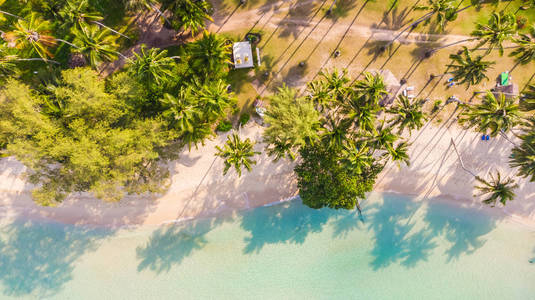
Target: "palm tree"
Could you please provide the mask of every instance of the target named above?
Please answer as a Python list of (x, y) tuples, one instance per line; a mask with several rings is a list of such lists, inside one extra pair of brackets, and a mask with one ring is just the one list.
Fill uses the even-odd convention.
[(354, 82), (353, 86), (353, 90), (359, 97), (363, 97), (363, 104), (368, 104), (373, 106), (377, 106), (380, 99), (384, 96), (388, 94), (384, 80), (381, 74), (377, 73), (374, 75), (368, 72), (364, 72), (364, 79)]
[(213, 21), (209, 14), (211, 7), (210, 3), (208, 1), (190, 0), (168, 0), (166, 6), (169, 10), (173, 12), (173, 19), (177, 19), (177, 27), (186, 30), (190, 30), (192, 33), (194, 35), (202, 29), (205, 25), (205, 20)]
[(156, 48), (147, 49), (146, 45), (142, 45), (139, 54), (134, 52), (135, 59), (131, 60), (129, 68), (129, 72), (141, 82), (146, 84), (150, 87), (157, 86), (169, 81), (169, 79), (174, 77), (173, 70), (175, 63), (172, 57), (167, 57), (167, 50), (160, 50)]
[(157, 12), (159, 17), (162, 17), (168, 24), (172, 23), (166, 18), (164, 14), (156, 5), (159, 2), (156, 0), (122, 0), (125, 4), (126, 9), (132, 11), (136, 11), (144, 9), (153, 10)]
[(416, 101), (411, 101), (407, 96), (399, 95), (394, 104), (391, 108), (386, 111), (394, 115), (393, 119), (389, 120), (391, 128), (392, 127), (398, 126), (398, 134), (402, 134), (407, 127), (410, 135), (414, 129), (420, 129), (424, 124), (427, 119), (426, 115), (423, 112), (420, 104)]
[(95, 25), (86, 25), (79, 28), (73, 28), (72, 31), (75, 37), (73, 41), (77, 48), (75, 51), (82, 54), (90, 63), (93, 68), (97, 68), (102, 61), (112, 61), (116, 59), (118, 55), (124, 58), (124, 56), (117, 51), (118, 47), (119, 47), (116, 42), (117, 37), (110, 34), (110, 31), (102, 29)]
[(483, 60), (484, 57), (478, 55), (477, 57), (473, 58), (470, 52), (467, 47), (463, 47), (462, 53), (458, 54), (451, 54), (450, 59), (454, 62), (447, 66), (452, 69), (451, 73), (453, 74), (454, 81), (467, 85), (467, 87), (481, 83), (482, 80), (486, 80), (490, 79), (486, 75), (486, 71), (496, 62), (486, 61)]
[(189, 44), (189, 51), (191, 67), (194, 69), (197, 74), (201, 74), (207, 77), (216, 78), (220, 76), (224, 68), (230, 64), (231, 64), (230, 58), (231, 52), (230, 44), (226, 43), (225, 39), (213, 33), (209, 33), (205, 31), (202, 38), (194, 42)]
[(456, 7), (457, 9), (457, 1), (453, 0), (428, 0), (428, 5), (419, 5), (415, 7), (415, 10), (424, 10), (428, 11), (424, 18), (420, 22), (424, 21), (429, 23), (433, 16), (436, 18), (436, 23), (441, 31), (445, 28), (447, 22), (452, 21), (456, 18), (457, 14)]
[(252, 169), (252, 165), (256, 165), (256, 161), (252, 160), (253, 156), (261, 153), (253, 151), (254, 143), (248, 138), (244, 141), (241, 140), (237, 133), (232, 133), (234, 134), (228, 136), (224, 148), (216, 147), (218, 151), (215, 155), (224, 159), (225, 166), (223, 172), (224, 175), (226, 175), (230, 168), (234, 167), (240, 178), (242, 174), (241, 168), (244, 167), (250, 172)]
[(348, 84), (350, 80), (347, 76), (347, 71), (344, 69), (341, 73), (336, 68), (331, 72), (325, 72), (323, 70), (320, 74), (323, 82), (324, 82), (326, 91), (330, 98), (342, 104), (344, 99), (347, 95), (348, 89)]
[(329, 149), (336, 150), (343, 148), (348, 138), (349, 129), (351, 128), (352, 120), (344, 118), (338, 120), (334, 117), (330, 117), (332, 118), (328, 118), (324, 125), (324, 131), (321, 136), (322, 141)]
[(164, 104), (165, 110), (162, 114), (164, 118), (168, 119), (170, 126), (182, 132), (193, 132), (195, 128), (195, 125), (199, 120), (201, 113), (199, 106), (197, 104), (197, 99), (192, 94), (190, 88), (181, 88), (177, 97), (171, 95), (167, 93), (164, 96), (160, 101)]
[(232, 93), (229, 93), (223, 80), (209, 82), (201, 86), (196, 94), (199, 100), (199, 104), (202, 108), (207, 120), (215, 120), (220, 117), (224, 114), (226, 109), (230, 107), (236, 103), (236, 99), (233, 97)]
[(376, 128), (375, 134), (368, 138), (368, 140), (372, 149), (372, 152), (375, 152), (375, 150), (379, 150), (392, 151), (394, 148), (394, 143), (398, 140), (398, 136), (392, 133), (392, 127), (385, 126), (385, 122), (381, 121), (380, 125)]
[(519, 47), (513, 51), (509, 56), (515, 57), (519, 63), (526, 64), (532, 61), (535, 61), (535, 25), (532, 25), (530, 32), (530, 34), (520, 34), (520, 37), (512, 39)]
[(503, 43), (512, 39), (517, 32), (517, 26), (515, 14), (502, 12), (500, 13), (494, 12), (491, 16), (487, 24), (476, 23), (476, 29), (470, 34), (480, 40), (479, 44), (474, 48), (476, 49), (480, 48), (487, 43), (488, 47), (486, 53), (489, 53), (497, 47), (501, 56), (503, 55), (504, 51)]
[(57, 43), (57, 39), (50, 35), (50, 22), (41, 20), (36, 13), (31, 13), (29, 20), (19, 19), (15, 24), (15, 30), (2, 34), (2, 38), (7, 41), (9, 47), (18, 49), (29, 52), (36, 52), (41, 58), (46, 59), (54, 56), (49, 50), (49, 48), (54, 47)]
[(526, 177), (530, 177), (530, 181), (535, 181), (535, 119), (531, 118), (529, 122), (528, 130), (523, 134), (518, 137), (523, 141), (520, 145), (513, 148), (512, 153), (510, 157), (510, 166), (514, 168), (519, 168), (518, 176)]
[(331, 93), (327, 84), (324, 80), (313, 80), (315, 81), (308, 82), (307, 85), (308, 98), (312, 101), (319, 111), (324, 111), (332, 106), (334, 99)]
[(354, 124), (356, 128), (362, 131), (366, 134), (373, 134), (375, 131), (375, 126), (377, 114), (379, 111), (379, 107), (370, 105), (364, 103), (363, 97), (351, 97), (348, 102), (344, 106), (344, 111), (349, 119), (352, 119)]
[(100, 22), (104, 19), (100, 14), (93, 12), (89, 12), (90, 7), (88, 0), (68, 0), (59, 12), (59, 15), (64, 19), (62, 20), (68, 21), (63, 25), (72, 25), (76, 26), (80, 28), (88, 23), (92, 23), (98, 25), (111, 31), (112, 32), (122, 36), (129, 39), (129, 37), (111, 28)]
[(507, 98), (504, 94), (500, 94), (496, 97), (493, 93), (487, 92), (481, 104), (471, 106), (467, 106), (467, 110), (460, 115), (459, 122), (462, 126), (466, 124), (467, 128), (476, 127), (478, 132), (486, 133), (490, 130), (490, 135), (494, 137), (498, 134), (504, 133), (521, 123), (522, 118), (519, 106), (515, 102), (515, 98)]
[(366, 142), (362, 142), (358, 143), (351, 142), (346, 145), (342, 151), (342, 159), (341, 161), (345, 166), (348, 169), (355, 171), (356, 174), (362, 174), (364, 171), (364, 169), (370, 168), (373, 162), (373, 158), (370, 153), (370, 150)]
[(397, 163), (398, 167), (401, 167), (401, 163), (405, 163), (408, 167), (410, 164), (410, 158), (408, 154), (408, 152), (410, 144), (404, 141), (398, 144), (395, 148), (393, 147), (388, 147), (386, 148), (387, 152), (383, 155), (384, 158), (388, 158), (389, 156), (392, 161)]
[(480, 196), (489, 195), (482, 202), (486, 204), (490, 204), (493, 208), (498, 200), (501, 203), (505, 206), (507, 201), (512, 201), (515, 197), (515, 193), (512, 191), (518, 187), (513, 178), (506, 178), (502, 179), (500, 172), (496, 172), (495, 177), (491, 172), (490, 176), (491, 180), (489, 181), (485, 180), (478, 176), (475, 179), (483, 185), (475, 187), (480, 191)]
[(526, 111), (535, 110), (535, 85), (527, 85), (527, 90), (523, 92), (522, 98), (521, 105), (522, 110)]

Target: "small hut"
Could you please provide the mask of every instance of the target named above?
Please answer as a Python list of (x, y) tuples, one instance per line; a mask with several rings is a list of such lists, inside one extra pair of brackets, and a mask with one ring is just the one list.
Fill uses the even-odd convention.
[(490, 91), (497, 97), (501, 95), (499, 94), (504, 94), (506, 98), (513, 98), (518, 96), (519, 94), (518, 86), (512, 82), (512, 77), (509, 72), (502, 72), (497, 79), (496, 86)]
[(236, 69), (243, 68), (250, 68), (254, 66), (253, 59), (251, 44), (248, 42), (237, 42), (233, 44), (233, 51), (234, 65)]
[(383, 78), (388, 94), (384, 96), (382, 100), (378, 101), (381, 106), (387, 106), (393, 103), (395, 99), (401, 90), (401, 86), (400, 82), (390, 70), (385, 69), (379, 71), (375, 70), (370, 72), (375, 75), (380, 74)]

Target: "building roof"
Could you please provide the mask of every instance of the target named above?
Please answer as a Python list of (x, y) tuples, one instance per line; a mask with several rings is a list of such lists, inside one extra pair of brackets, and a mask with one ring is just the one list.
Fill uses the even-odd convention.
[(233, 55), (235, 68), (250, 68), (254, 66), (253, 61), (252, 51), (251, 44), (248, 42), (237, 42), (233, 44)]

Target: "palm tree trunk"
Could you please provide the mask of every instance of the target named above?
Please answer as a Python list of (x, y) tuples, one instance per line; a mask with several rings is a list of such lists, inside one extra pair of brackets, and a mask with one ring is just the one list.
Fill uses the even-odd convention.
[(452, 144), (460, 162), (462, 169), (467, 172), (475, 178), (478, 178), (478, 176), (474, 173), (465, 167), (464, 163), (460, 154), (452, 137), (451, 140), (451, 144)]
[(101, 27), (103, 27), (111, 31), (112, 32), (117, 34), (128, 39), (130, 39), (129, 37), (109, 27), (97, 21), (91, 21), (91, 22), (100, 26)]
[[(54, 60), (39, 58), (18, 58), (14, 59), (6, 60), (8, 61), (36, 61), (49, 62), (60, 65), (59, 64), (61, 63)], [(5, 59), (4, 61), (6, 61)]]
[(0, 13), (3, 14), (8, 15), (14, 17), (18, 19), (25, 20), (25, 19), (17, 15), (9, 13), (9, 12), (4, 11), (0, 10)]
[(513, 1), (514, 0), (509, 0), (507, 5), (503, 8), (503, 11), (505, 11), (510, 5)]
[(158, 12), (159, 16), (163, 18), (165, 21), (166, 22), (170, 25), (173, 24), (170, 21), (164, 14), (160, 9), (153, 4), (149, 5), (152, 6), (149, 8), (151, 8), (157, 12)]
[(57, 38), (54, 40), (62, 42), (66, 44), (75, 48), (79, 49), (79, 47), (67, 41), (62, 39)]

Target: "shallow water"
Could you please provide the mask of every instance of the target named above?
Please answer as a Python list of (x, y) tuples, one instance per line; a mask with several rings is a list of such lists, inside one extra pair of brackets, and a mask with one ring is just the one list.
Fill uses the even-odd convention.
[(487, 215), (475, 209), (463, 208), (440, 201), (417, 203), (408, 198), (390, 194), (375, 194), (364, 204), (363, 221), (354, 211), (312, 210), (295, 201), (240, 213), (232, 217), (219, 217), (169, 226), (114, 230), (23, 221), (4, 222), (0, 229), (0, 298), (109, 299), (188, 299), (211, 298), (226, 299), (247, 298), (376, 299), (533, 299), (535, 295), (535, 265), (528, 262), (535, 257), (535, 233), (532, 229)]

